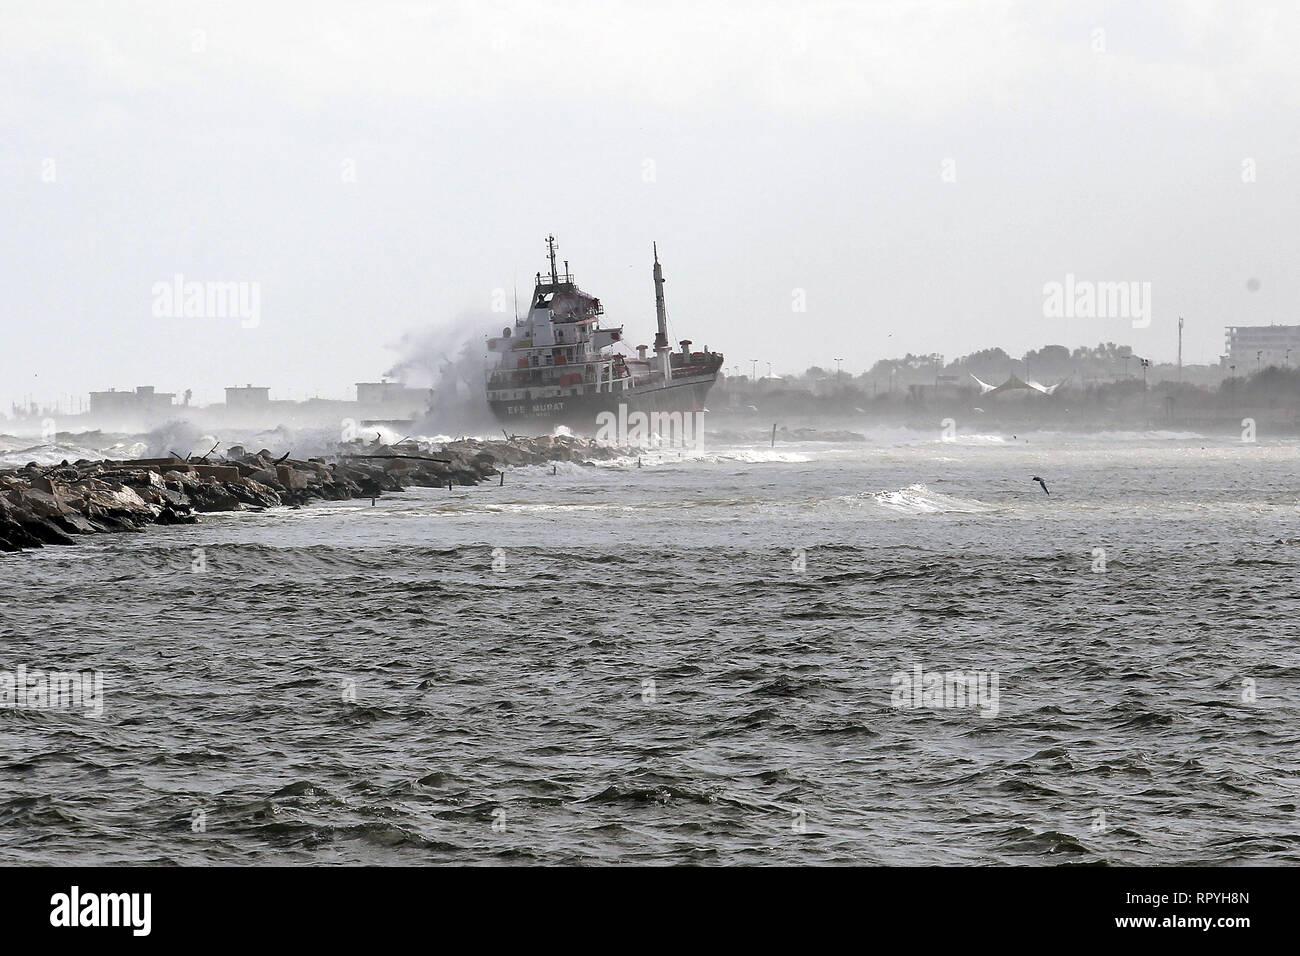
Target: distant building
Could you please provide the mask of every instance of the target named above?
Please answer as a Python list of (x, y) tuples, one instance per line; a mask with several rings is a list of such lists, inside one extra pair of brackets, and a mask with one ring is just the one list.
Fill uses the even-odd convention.
[(381, 417), (404, 418), (418, 417), (427, 411), (432, 400), (433, 390), (428, 388), (413, 388), (397, 382), (381, 382), (377, 383), (356, 383), (358, 408), (361, 413)]
[(226, 403), (227, 409), (232, 411), (237, 410), (243, 411), (252, 410), (266, 410), (269, 404), (269, 388), (247, 385), (243, 387), (229, 387), (225, 388)]
[(1292, 360), (1300, 361), (1300, 325), (1271, 325), (1267, 326), (1231, 326), (1225, 328), (1225, 353), (1221, 358), (1221, 366), (1226, 367), (1233, 365), (1243, 374), (1271, 365), (1288, 367)]
[(174, 402), (175, 393), (158, 393), (153, 386), (140, 386), (133, 391), (127, 390), (119, 391), (115, 389), (90, 393), (90, 415), (112, 418), (135, 417), (154, 417), (168, 414)]

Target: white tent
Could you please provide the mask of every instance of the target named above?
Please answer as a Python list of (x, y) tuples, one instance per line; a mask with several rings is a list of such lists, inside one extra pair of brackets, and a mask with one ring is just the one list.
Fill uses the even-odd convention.
[(1069, 379), (1065, 380), (1054, 385), (1046, 386), (1034, 381), (1026, 382), (1014, 375), (1009, 376), (1002, 384), (995, 386), (982, 381), (971, 373), (971, 377), (980, 385), (981, 395), (996, 394), (1002, 392), (1016, 390), (1028, 390), (1047, 395), (1051, 395)]

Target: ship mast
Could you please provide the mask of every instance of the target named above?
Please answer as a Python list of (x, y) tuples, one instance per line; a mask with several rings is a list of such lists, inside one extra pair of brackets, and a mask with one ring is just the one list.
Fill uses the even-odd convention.
[(654, 341), (654, 347), (665, 382), (671, 381), (671, 348), (668, 341), (666, 312), (663, 288), (664, 281), (661, 267), (657, 255), (657, 243), (652, 244), (654, 252), (653, 274), (656, 298), (657, 331)]
[(553, 235), (548, 235), (547, 239), (548, 249), (548, 255), (550, 263), (550, 268), (553, 286), (559, 284), (556, 262), (556, 256), (555, 239)]

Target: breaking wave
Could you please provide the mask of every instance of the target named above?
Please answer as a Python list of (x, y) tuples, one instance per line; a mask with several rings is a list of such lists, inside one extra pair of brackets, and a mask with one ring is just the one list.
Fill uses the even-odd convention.
[(106, 458), (125, 459), (141, 457), (149, 447), (143, 442), (120, 442), (104, 447), (93, 447), (72, 442), (55, 441), (27, 447), (0, 451), (0, 467), (21, 468), (32, 461), (41, 466), (57, 465), (64, 460), (72, 462), (82, 459), (94, 460)]
[(990, 506), (976, 500), (951, 496), (932, 491), (922, 484), (913, 484), (902, 489), (855, 496), (859, 500), (864, 498), (886, 509), (904, 514), (964, 513), (983, 513), (993, 510)]
[(790, 463), (811, 462), (813, 458), (804, 454), (766, 449), (733, 448), (716, 450), (672, 449), (645, 449), (638, 454), (634, 449), (628, 456), (604, 462), (593, 462), (596, 466), (617, 467), (635, 466), (638, 458), (645, 467), (672, 465), (683, 463), (702, 464), (741, 463), (745, 464)]

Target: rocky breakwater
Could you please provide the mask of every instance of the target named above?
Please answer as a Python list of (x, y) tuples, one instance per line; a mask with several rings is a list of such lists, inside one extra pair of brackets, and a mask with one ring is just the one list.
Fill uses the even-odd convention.
[(53, 544), (72, 544), (82, 534), (141, 530), (148, 525), (194, 523), (200, 513), (303, 505), (315, 500), (372, 498), (410, 486), (440, 487), (477, 484), (502, 474), (504, 468), (563, 461), (588, 462), (610, 459), (626, 453), (574, 437), (489, 440), (463, 439), (430, 448), (412, 445), (342, 445), (337, 455), (299, 460), (264, 450), (251, 454), (236, 446), (222, 460), (188, 460), (175, 457), (126, 461), (80, 461), (44, 467), (31, 463), (22, 468), (0, 471), (0, 553)]

